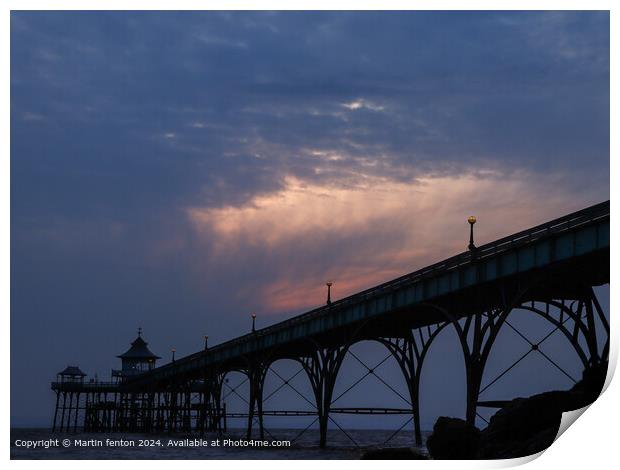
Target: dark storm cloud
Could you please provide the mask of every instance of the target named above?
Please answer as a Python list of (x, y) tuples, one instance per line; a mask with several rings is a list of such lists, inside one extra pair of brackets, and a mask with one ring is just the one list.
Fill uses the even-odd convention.
[[(205, 328), (216, 341), (231, 337), (247, 326), (247, 311), (292, 305), (289, 296), (281, 303), (267, 301), (269, 295), (289, 289), (299, 279), (305, 289), (330, 269), (360, 277), (361, 286), (420, 263), (460, 246), (448, 226), (428, 224), (444, 235), (438, 239), (428, 230), (408, 225), (417, 217), (457, 217), (466, 198), (489, 208), (488, 216), (501, 214), (510, 202), (526, 225), (609, 197), (609, 16), (605, 13), (544, 12), (241, 13), (14, 12), (11, 17), (12, 359), (33, 368), (38, 354), (18, 339), (28, 336), (48, 353), (33, 375), (15, 372), (13, 383), (19, 390), (79, 356), (94, 370), (107, 371), (111, 361), (101, 349), (103, 343), (116, 353), (124, 349), (129, 330), (141, 323), (157, 346), (176, 345), (181, 353), (198, 347)], [(377, 203), (374, 192), (378, 181), (408, 204), (388, 198)], [(335, 217), (326, 216), (319, 198), (333, 189)], [(349, 207), (384, 213), (382, 218), (355, 218)], [(426, 205), (404, 188), (432, 193), (434, 204)], [(499, 220), (487, 236), (504, 234), (512, 227)], [(307, 209), (308, 231), (294, 218)], [(277, 200), (293, 201), (293, 210), (279, 208)], [(270, 231), (279, 233), (276, 246), (269, 243)], [(338, 225), (338, 220), (351, 216), (351, 223)], [(263, 210), (256, 218), (251, 207)], [(212, 224), (225, 219), (224, 228)], [(297, 309), (308, 299), (299, 297)], [(489, 196), (502, 189), (496, 200)]]
[[(26, 175), (30, 184), (16, 186), (16, 204), (55, 205), (54, 210), (71, 216), (73, 210), (105, 210), (110, 207), (142, 212), (144, 208), (242, 200), (257, 191), (273, 189), (284, 172), (311, 179), (317, 160), (303, 150), (316, 149), (342, 153), (345, 163), (326, 165), (336, 176), (367, 158), (378, 162), (378, 169), (395, 178), (424, 171), (457, 171), (483, 158), (514, 166), (551, 169), (590, 165), (584, 154), (603, 162), (608, 158), (608, 17), (604, 14), (428, 13), (402, 14), (245, 13), (161, 14), (81, 13), (13, 14), (12, 38), (12, 118), (16, 173)], [(342, 105), (359, 103), (357, 110)]]

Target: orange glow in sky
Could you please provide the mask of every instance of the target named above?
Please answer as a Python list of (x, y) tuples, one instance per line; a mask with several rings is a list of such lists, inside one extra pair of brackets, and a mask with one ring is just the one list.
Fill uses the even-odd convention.
[[(279, 263), (276, 278), (263, 280), (257, 293), (268, 312), (296, 311), (320, 304), (325, 296), (325, 279), (335, 279), (333, 294), (338, 298), (406, 273), (465, 250), (468, 240), (467, 215), (476, 214), (479, 222), (476, 226), (476, 243), (480, 244), (528, 227), (577, 208), (570, 205), (570, 198), (559, 188), (539, 185), (535, 176), (524, 172), (507, 175), (497, 171), (487, 170), (457, 176), (428, 176), (405, 182), (364, 175), (338, 185), (307, 182), (286, 176), (282, 190), (257, 196), (245, 205), (216, 208), (189, 207), (187, 214), (195, 231), (212, 240), (208, 257), (241, 264), (248, 250), (263, 252), (267, 262)], [(304, 265), (286, 261), (291, 253), (306, 253), (313, 261)], [(545, 203), (541, 212), (540, 200), (543, 196)]]

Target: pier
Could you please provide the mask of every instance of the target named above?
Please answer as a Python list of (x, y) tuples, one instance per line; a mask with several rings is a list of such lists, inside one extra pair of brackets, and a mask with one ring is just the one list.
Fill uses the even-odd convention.
[[(311, 426), (318, 423), (318, 445), (325, 447), (329, 425), (339, 427), (331, 416), (339, 414), (410, 415), (416, 442), (421, 443), (419, 392), (421, 373), (425, 358), (437, 335), (446, 328), (453, 328), (457, 334), (463, 355), (466, 375), (466, 420), (473, 425), (480, 407), (501, 407), (504, 401), (480, 401), (478, 396), (495, 382), (482, 386), (483, 373), (500, 328), (513, 327), (508, 320), (511, 315), (535, 315), (548, 321), (573, 347), (585, 370), (609, 360), (609, 322), (594, 292), (594, 287), (608, 284), (610, 275), (610, 205), (607, 201), (481, 246), (476, 246), (474, 240), (475, 218), (470, 218), (470, 239), (466, 251), (424, 268), (339, 300), (328, 299), (325, 305), (266, 328), (258, 329), (221, 344), (204, 349), (159, 367), (155, 363), (160, 358), (149, 350), (140, 330), (130, 349), (120, 356), (123, 368), (113, 372), (111, 382), (86, 381), (84, 372), (72, 365), (61, 372), (51, 387), (57, 397), (52, 428), (56, 431), (119, 432), (226, 432), (230, 418), (247, 420), (246, 435), (265, 437), (264, 416), (315, 416)], [(367, 340), (380, 342), (398, 363), (407, 384), (407, 408), (337, 408), (332, 406), (334, 387), (342, 362), (352, 345)], [(297, 361), (311, 383), (314, 396), (304, 398), (312, 403), (313, 411), (264, 409), (263, 388), (266, 374), (275, 362), (284, 359)], [(221, 398), (226, 386), (225, 377), (232, 372), (242, 372), (249, 384), (246, 413), (228, 412)], [(533, 343), (524, 336), (533, 351), (541, 353), (541, 342)], [(373, 368), (365, 364), (368, 374), (376, 374)]]

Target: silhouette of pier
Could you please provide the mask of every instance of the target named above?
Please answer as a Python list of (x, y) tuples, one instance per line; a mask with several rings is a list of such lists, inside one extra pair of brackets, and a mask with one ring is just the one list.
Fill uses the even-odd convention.
[[(532, 351), (541, 354), (563, 373), (571, 376), (540, 349), (544, 340), (533, 343), (507, 320), (512, 315), (534, 315), (551, 323), (572, 345), (584, 369), (592, 368), (609, 359), (609, 322), (592, 288), (609, 283), (610, 251), (610, 205), (607, 201), (478, 247), (474, 245), (473, 232), (474, 218), (470, 218), (471, 235), (468, 250), (453, 257), (340, 300), (329, 299), (324, 306), (263, 329), (252, 328), (250, 333), (218, 345), (202, 350), (159, 367), (155, 366), (158, 357), (149, 350), (140, 332), (129, 351), (120, 357), (124, 368), (113, 372), (113, 382), (87, 382), (78, 367), (70, 367), (61, 372), (52, 386), (56, 399), (53, 428), (60, 431), (83, 430), (94, 432), (226, 432), (228, 418), (247, 419), (247, 438), (256, 431), (262, 439), (265, 435), (263, 416), (314, 416), (315, 420), (303, 432), (318, 423), (319, 445), (326, 446), (328, 426), (332, 425), (346, 433), (331, 416), (338, 414), (409, 414), (417, 444), (421, 443), (419, 392), (422, 366), (433, 341), (444, 328), (453, 328), (457, 334), (464, 358), (466, 377), (466, 420), (473, 424), (478, 414), (478, 407), (501, 407), (504, 401), (479, 401), (479, 395), (512, 369), (518, 361), (484, 387), (482, 383), (484, 369), (500, 329), (508, 327), (518, 332), (529, 344)], [(334, 386), (341, 366), (352, 345), (365, 340), (380, 342), (398, 363), (407, 384), (407, 408), (337, 408), (333, 406)], [(312, 385), (313, 397), (302, 397), (314, 407), (312, 411), (263, 409), (265, 376), (273, 364), (281, 359), (296, 360)], [(228, 412), (221, 398), (225, 388), (235, 391), (224, 379), (231, 372), (242, 372), (249, 384), (249, 396), (243, 398), (247, 403), (247, 413)], [(370, 375), (377, 373), (355, 356)], [(285, 386), (292, 387), (289, 380), (278, 375)]]

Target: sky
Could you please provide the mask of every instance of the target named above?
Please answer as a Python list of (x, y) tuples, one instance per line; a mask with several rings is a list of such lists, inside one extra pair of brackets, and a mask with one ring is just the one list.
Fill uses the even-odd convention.
[[(11, 13), (11, 413), (13, 425), (48, 425), (53, 409), (49, 381), (69, 363), (105, 380), (141, 326), (152, 350), (168, 360), (172, 346), (180, 357), (202, 348), (205, 333), (213, 345), (249, 331), (251, 312), (257, 312), (257, 327), (264, 327), (324, 303), (326, 279), (333, 280), (332, 297), (339, 298), (463, 251), (468, 243), (467, 215), (476, 214), (476, 243), (483, 243), (609, 198), (609, 15), (604, 12), (15, 12)], [(436, 415), (465, 413), (459, 386), (437, 396), (434, 387), (463, 374), (457, 343), (448, 331), (438, 339), (433, 367), (423, 388), (424, 426), (431, 427)], [(564, 386), (564, 377), (541, 373), (526, 391)], [(383, 353), (369, 346), (359, 353), (378, 363)], [(518, 338), (506, 338), (508, 346), (519, 350)], [(355, 377), (354, 363), (344, 377)]]

